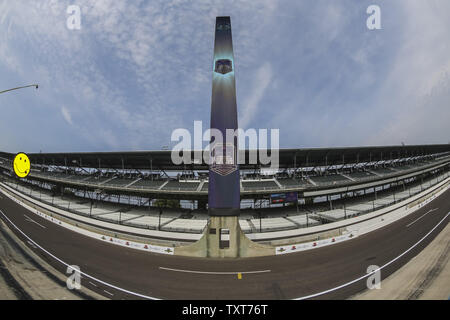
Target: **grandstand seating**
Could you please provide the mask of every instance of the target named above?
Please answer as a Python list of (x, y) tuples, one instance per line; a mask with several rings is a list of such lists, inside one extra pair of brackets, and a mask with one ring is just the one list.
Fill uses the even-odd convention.
[(311, 186), (311, 184), (305, 179), (300, 179), (302, 180), (296, 179), (286, 178), (280, 179), (282, 178), (278, 178), (277, 180), (282, 186), (287, 188), (292, 187), (304, 187)]
[(368, 201), (360, 203), (357, 203), (352, 205), (348, 205), (345, 207), (349, 210), (362, 213), (365, 212), (370, 211), (374, 209), (376, 209), (381, 206), (380, 204)]
[(395, 168), (395, 169), (404, 171), (409, 170), (416, 169), (422, 165), (424, 164), (418, 165), (408, 164), (410, 165), (404, 165), (396, 167)]
[(100, 177), (96, 176), (92, 176), (83, 181), (83, 182), (88, 183), (95, 184), (99, 184), (104, 182), (112, 178), (110, 177), (104, 177), (106, 176)]
[(137, 215), (135, 219), (130, 219), (126, 221), (122, 222), (122, 224), (135, 227), (142, 228), (153, 229), (157, 229), (160, 222), (162, 226), (163, 225), (166, 224), (172, 220), (173, 220), (173, 218), (162, 216), (161, 215), (161, 219), (158, 215), (149, 215), (148, 212), (146, 216), (145, 214)]
[(318, 176), (310, 177), (311, 180), (317, 184), (324, 185), (329, 185), (345, 182), (349, 182), (349, 179), (348, 179), (341, 175), (337, 174), (335, 175), (330, 175)]
[(283, 217), (279, 217), (281, 218), (275, 218), (255, 219), (251, 219), (250, 221), (259, 231), (259, 228), (262, 232), (277, 231), (286, 230), (291, 229), (298, 228), (298, 225), (291, 220)]
[(358, 211), (354, 211), (347, 208), (345, 210), (341, 208), (337, 209), (335, 209), (326, 211), (324, 212), (316, 213), (316, 215), (325, 220), (329, 222), (332, 222), (341, 220), (346, 218), (350, 218), (358, 215), (361, 213)]
[(66, 174), (58, 172), (33, 172), (32, 175), (40, 176), (42, 177), (59, 178), (63, 178), (67, 176)]
[(253, 225), (250, 220), (244, 219), (240, 219), (239, 221), (241, 229), (244, 233), (257, 232), (260, 230), (256, 228), (257, 227)]
[(66, 180), (75, 181), (81, 181), (86, 179), (90, 177), (87, 175), (71, 175), (64, 178), (68, 179)]
[(303, 228), (308, 226), (309, 227), (317, 225), (321, 224), (320, 223), (320, 222), (310, 217), (308, 217), (304, 214), (302, 215), (295, 215), (287, 217), (285, 218), (291, 221), (299, 227)]
[(383, 175), (387, 175), (394, 174), (396, 171), (392, 169), (388, 168), (378, 168), (374, 169), (371, 169), (371, 171), (377, 174)]
[(194, 191), (197, 190), (198, 187), (200, 182), (187, 182), (174, 180), (170, 180), (163, 188), (163, 190), (190, 190)]
[[(330, 203), (316, 204), (299, 208), (295, 206), (277, 206), (270, 208), (248, 209), (242, 210), (239, 220), (242, 229), (245, 233), (264, 232), (280, 231), (314, 226), (323, 223), (332, 222), (364, 214), (407, 198), (438, 182), (437, 177), (425, 182), (422, 186), (418, 185), (405, 189), (400, 188), (394, 194), (390, 191), (378, 192), (376, 199), (373, 195), (366, 197), (360, 197), (345, 200), (345, 210), (342, 202), (333, 202), (332, 209)], [(126, 225), (133, 227), (149, 229), (158, 229), (165, 231), (193, 233), (201, 233), (206, 225), (208, 217), (207, 210), (202, 209), (193, 211), (179, 208), (164, 208), (160, 216), (158, 208), (123, 204), (123, 203), (100, 201), (94, 201), (91, 208), (91, 199), (82, 198), (69, 195), (60, 196), (52, 195), (51, 191), (44, 190), (36, 191), (29, 187), (11, 182), (6, 183), (27, 195), (31, 194), (36, 198), (73, 213), (91, 217), (93, 221), (98, 220)], [(150, 183), (153, 187), (162, 185), (163, 181), (139, 180), (136, 184), (145, 182)], [(121, 183), (129, 183), (134, 180), (121, 178)], [(192, 182), (197, 188), (200, 182)], [(181, 183), (190, 183), (186, 182), (173, 181)]]
[(123, 186), (123, 187), (133, 182), (136, 179), (118, 178), (114, 178), (114, 179), (109, 181), (105, 183), (105, 185), (118, 186)]
[[(138, 188), (153, 189), (157, 189), (166, 181), (162, 180), (152, 180), (142, 179), (130, 186), (130, 188), (135, 188), (140, 189)], [(132, 182), (131, 180), (130, 183)]]
[(348, 176), (353, 179), (358, 180), (370, 178), (372, 178), (375, 176), (371, 173), (366, 171), (356, 171), (358, 172), (354, 172), (346, 174)]
[(244, 190), (263, 190), (268, 189), (266, 190), (273, 189), (279, 189), (279, 186), (272, 180), (249, 181), (248, 181), (243, 180), (242, 183)]
[(205, 217), (206, 218), (201, 220), (199, 219), (174, 219), (165, 225), (164, 225), (162, 229), (166, 231), (183, 232), (190, 232), (201, 233), (205, 227), (207, 223), (207, 218)]

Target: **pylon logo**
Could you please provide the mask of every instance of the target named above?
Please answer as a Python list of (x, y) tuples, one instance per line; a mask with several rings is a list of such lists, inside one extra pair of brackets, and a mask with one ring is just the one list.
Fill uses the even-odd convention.
[(211, 164), (210, 169), (214, 172), (223, 176), (228, 175), (237, 170), (236, 154), (236, 150), (233, 144), (229, 143), (224, 144), (222, 143), (216, 143), (213, 147), (211, 155)]
[(226, 74), (233, 71), (232, 65), (232, 61), (228, 59), (219, 59), (221, 60), (217, 60), (215, 64), (215, 72), (218, 73), (225, 75)]
[(223, 24), (218, 24), (216, 29), (218, 30), (216, 31), (227, 31), (231, 29), (231, 25), (228, 23), (221, 23)]

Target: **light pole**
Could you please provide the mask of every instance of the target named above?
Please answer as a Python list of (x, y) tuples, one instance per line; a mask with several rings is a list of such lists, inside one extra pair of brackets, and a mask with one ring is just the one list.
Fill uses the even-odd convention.
[(30, 87), (35, 87), (37, 90), (39, 87), (39, 85), (37, 84), (33, 84), (31, 85), (23, 86), (10, 89), (4, 90), (5, 91), (0, 91), (0, 94), (5, 93), (11, 91), (22, 89)]

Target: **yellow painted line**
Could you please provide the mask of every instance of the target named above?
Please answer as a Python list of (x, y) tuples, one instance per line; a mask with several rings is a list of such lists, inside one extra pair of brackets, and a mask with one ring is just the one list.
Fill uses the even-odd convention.
[(242, 279), (242, 273), (238, 273), (238, 278), (239, 280)]

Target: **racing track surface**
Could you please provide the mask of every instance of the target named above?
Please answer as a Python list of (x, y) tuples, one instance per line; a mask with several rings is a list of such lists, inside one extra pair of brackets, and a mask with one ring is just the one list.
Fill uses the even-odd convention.
[[(382, 279), (398, 269), (421, 251), (448, 223), (450, 208), (450, 189), (439, 197), (410, 215), (378, 230), (345, 242), (325, 247), (302, 252), (270, 257), (223, 260), (192, 258), (155, 254), (118, 246), (90, 238), (68, 230), (35, 215), (9, 199), (0, 192), (0, 216), (16, 235), (34, 251), (64, 274), (67, 267), (55, 259), (55, 257), (69, 264), (79, 266), (82, 272), (111, 285), (149, 297), (164, 299), (286, 299), (304, 297), (334, 288), (366, 275), (368, 265), (383, 266), (403, 253), (429, 234), (426, 238), (411, 250), (381, 270)], [(113, 288), (83, 275), (81, 284), (109, 298), (116, 299), (138, 299), (142, 297)], [(367, 288), (365, 278), (349, 285), (311, 298), (320, 299), (345, 299)], [(37, 244), (50, 253), (53, 257), (31, 244), (27, 238), (11, 224), (12, 223)], [(236, 273), (228, 274), (223, 272), (253, 272), (263, 271), (265, 272), (244, 274), (239, 280)], [(205, 272), (207, 273), (193, 273), (184, 271)], [(185, 270), (176, 271), (167, 269)]]

